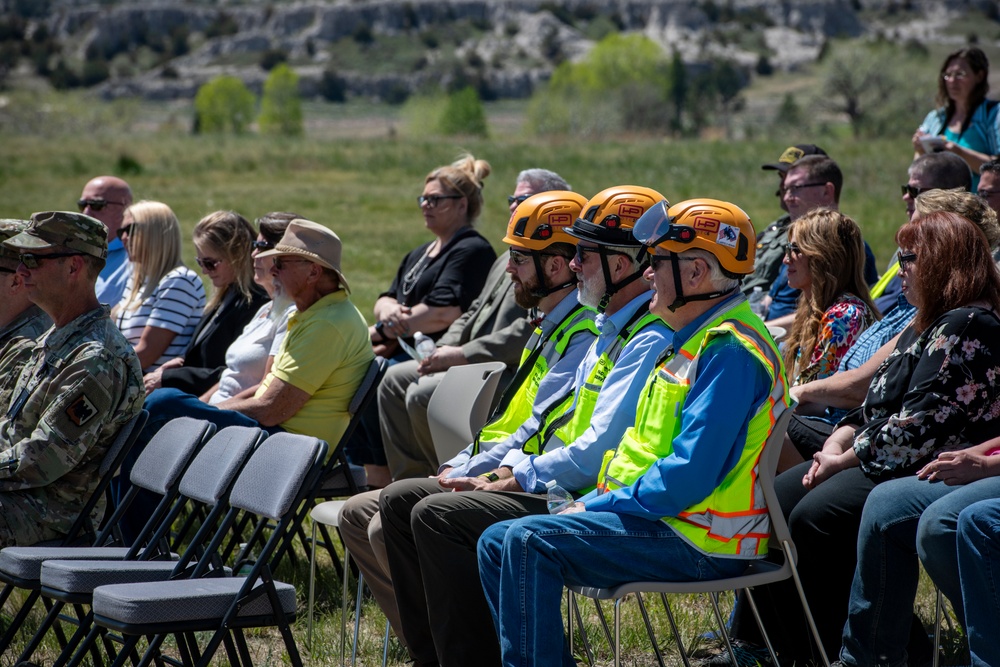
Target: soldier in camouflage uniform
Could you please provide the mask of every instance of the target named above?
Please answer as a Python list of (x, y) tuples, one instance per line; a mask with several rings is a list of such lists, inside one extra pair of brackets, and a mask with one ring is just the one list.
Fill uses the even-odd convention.
[(54, 324), (41, 338), (18, 377), (4, 415), (0, 419), (0, 546), (32, 544), (64, 536), (96, 485), (99, 464), (119, 429), (141, 409), (144, 396), (141, 369), (132, 347), (110, 320), (108, 309), (98, 302), (94, 287), (107, 250), (107, 229), (101, 222), (82, 214), (66, 212), (46, 212), (33, 214), (28, 228), (2, 244), (21, 254), (17, 271), (31, 300), (50, 316)]

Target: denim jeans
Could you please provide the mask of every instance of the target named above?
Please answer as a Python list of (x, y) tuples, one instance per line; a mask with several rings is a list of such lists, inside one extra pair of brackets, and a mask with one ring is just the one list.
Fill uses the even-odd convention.
[[(953, 600), (957, 599), (958, 589), (954, 531), (959, 511), (973, 501), (1000, 495), (1000, 477), (959, 487), (907, 477), (881, 483), (871, 491), (863, 510), (857, 548), (857, 564), (851, 589), (848, 618), (844, 631), (841, 661), (850, 666), (886, 665), (894, 667), (907, 664), (907, 644), (910, 637), (912, 613), (919, 577), (918, 555), (942, 574), (938, 586)], [(954, 607), (960, 614), (961, 603)]]
[(972, 504), (961, 512), (958, 520), (957, 541), (958, 564), (966, 616), (966, 627), (972, 661), (974, 667), (994, 667), (1000, 664), (1000, 645), (993, 634), (1000, 626), (1000, 499), (993, 498)]
[(568, 515), (537, 515), (495, 524), (485, 531), (478, 543), (480, 577), (500, 640), (503, 666), (508, 667), (575, 665), (563, 642), (555, 640), (564, 634), (560, 607), (564, 585), (572, 584), (605, 587), (632, 581), (691, 581), (736, 576), (745, 571), (747, 559), (709, 556), (690, 546), (670, 527), (661, 521), (605, 512), (584, 512)]

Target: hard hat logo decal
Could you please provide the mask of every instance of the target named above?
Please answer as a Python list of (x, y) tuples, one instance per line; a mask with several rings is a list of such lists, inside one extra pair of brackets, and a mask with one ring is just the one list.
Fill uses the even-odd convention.
[(572, 224), (573, 220), (573, 216), (567, 213), (553, 213), (548, 216), (548, 223), (553, 226), (568, 226)]
[(619, 206), (619, 215), (624, 218), (637, 219), (645, 212), (644, 208), (640, 206), (631, 204), (623, 204)]
[(727, 224), (721, 224), (719, 230), (716, 241), (721, 245), (732, 248), (736, 247), (740, 234), (738, 228)]
[(719, 220), (702, 216), (697, 216), (694, 220), (692, 226), (696, 231), (711, 233), (719, 231), (720, 227), (720, 223)]

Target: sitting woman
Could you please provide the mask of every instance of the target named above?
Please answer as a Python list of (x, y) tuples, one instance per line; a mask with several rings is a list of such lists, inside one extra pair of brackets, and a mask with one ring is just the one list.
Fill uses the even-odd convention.
[(265, 292), (253, 282), (254, 271), (251, 253), (257, 235), (250, 223), (239, 214), (229, 211), (217, 211), (204, 217), (194, 228), (193, 239), (197, 254), (196, 262), (214, 286), (205, 311), (190, 342), (181, 355), (173, 357), (154, 373), (147, 374), (144, 378), (147, 394), (160, 387), (172, 387), (200, 396), (218, 381), (225, 366), (225, 355), (229, 346), (268, 298)]
[[(911, 476), (942, 452), (962, 449), (1000, 435), (1000, 328), (1000, 277), (981, 229), (954, 213), (940, 212), (915, 219), (898, 230), (900, 271), (905, 297), (917, 307), (917, 315), (873, 378), (864, 404), (847, 415), (814, 459), (777, 476), (775, 487), (799, 554), (798, 571), (828, 655), (839, 651), (851, 597), (852, 616), (864, 615), (848, 627), (849, 664), (870, 665), (887, 653), (882, 645), (875, 646), (876, 623), (886, 596), (901, 593), (890, 579), (907, 569), (894, 562), (885, 562), (858, 540), (866, 500), (876, 487), (891, 480)], [(765, 587), (769, 595), (756, 597), (767, 627), (781, 628), (781, 633), (770, 633), (784, 662), (807, 662), (814, 658), (802, 617), (788, 614), (798, 598), (794, 586), (783, 583)], [(902, 624), (902, 637), (894, 647), (904, 656), (890, 655), (887, 664), (904, 664), (910, 618), (896, 613), (891, 621)], [(741, 599), (733, 630), (740, 639), (750, 639), (754, 623)], [(856, 566), (859, 580), (852, 591)], [(903, 503), (906, 498), (895, 498), (890, 502)]]
[[(791, 224), (784, 260), (789, 285), (801, 291), (791, 330), (784, 346), (784, 359), (791, 386), (797, 386), (832, 375), (837, 369), (841, 359), (863, 331), (878, 319), (863, 273), (865, 257), (861, 231), (855, 221), (839, 212), (828, 209), (816, 209)], [(809, 458), (821, 448), (825, 439), (833, 430), (833, 423), (822, 422), (813, 429), (802, 429), (822, 435), (816, 438), (786, 438), (778, 470), (783, 471)]]
[(472, 227), (483, 207), (482, 186), (491, 169), (487, 162), (465, 155), (451, 165), (437, 168), (427, 175), (422, 195), (417, 198), (427, 228), (436, 238), (418, 247), (405, 256), (389, 289), (380, 295), (374, 306), (375, 324), (370, 331), (377, 354), (391, 358), (401, 353), (396, 339), (402, 338), (412, 345), (412, 335), (419, 331), (436, 340), (470, 305), (482, 289), (496, 255), (490, 243)]
[(113, 309), (111, 317), (135, 349), (144, 373), (154, 371), (186, 348), (194, 333), (205, 305), (205, 290), (196, 273), (184, 266), (181, 260), (181, 233), (177, 218), (167, 204), (151, 201), (141, 201), (125, 209), (119, 234), (131, 262), (132, 270), (122, 299)]

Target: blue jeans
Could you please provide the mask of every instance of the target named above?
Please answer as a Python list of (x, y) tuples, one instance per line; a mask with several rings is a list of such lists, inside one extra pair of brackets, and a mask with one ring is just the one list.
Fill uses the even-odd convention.
[(1000, 664), (1000, 645), (993, 634), (1000, 626), (1000, 499), (994, 498), (972, 504), (961, 512), (958, 520), (957, 545), (959, 572), (966, 616), (966, 628), (969, 641), (972, 664), (977, 667), (994, 667)]
[(606, 587), (633, 581), (691, 581), (736, 576), (745, 571), (747, 559), (709, 556), (690, 546), (671, 528), (661, 521), (605, 512), (584, 512), (568, 515), (538, 515), (494, 524), (483, 533), (477, 546), (480, 576), (500, 641), (503, 665), (507, 667), (575, 665), (563, 642), (554, 640), (564, 634), (560, 607), (564, 585), (571, 584)]
[[(172, 388), (159, 388), (145, 399), (144, 408), (149, 411), (148, 420), (122, 465), (121, 474), (111, 483), (114, 502), (116, 507), (131, 487), (129, 475), (136, 461), (149, 442), (166, 423), (178, 417), (184, 416), (212, 422), (220, 429), (230, 426), (262, 427), (257, 421), (238, 412), (220, 409), (201, 401), (197, 396)], [(161, 499), (159, 495), (141, 488), (123, 518), (121, 525), (122, 533), (126, 543), (131, 544), (141, 530)], [(280, 426), (267, 429), (269, 433), (281, 431)]]
[[(846, 665), (905, 665), (907, 661), (907, 644), (910, 637), (913, 607), (919, 578), (919, 557), (931, 565), (926, 569), (940, 572), (939, 588), (953, 600), (959, 599), (954, 531), (959, 511), (973, 501), (1000, 495), (1000, 477), (959, 487), (907, 477), (881, 483), (872, 490), (864, 506), (858, 540), (857, 564), (851, 589), (848, 620), (845, 626), (840, 657)], [(961, 615), (961, 604), (955, 604), (956, 611)]]

